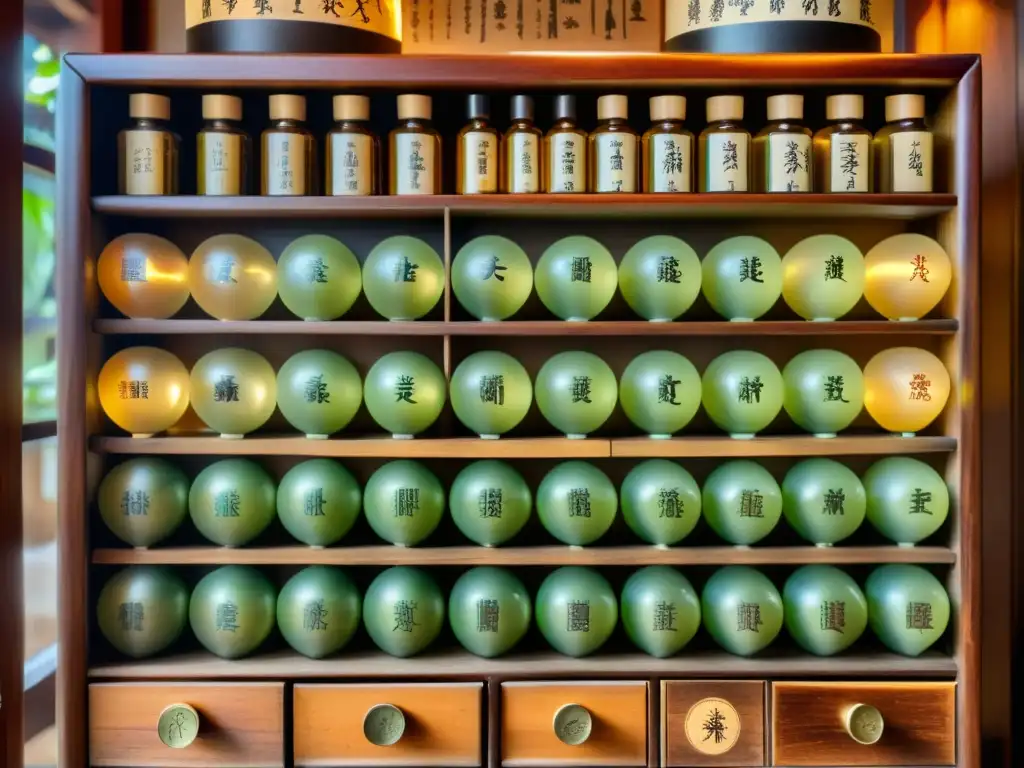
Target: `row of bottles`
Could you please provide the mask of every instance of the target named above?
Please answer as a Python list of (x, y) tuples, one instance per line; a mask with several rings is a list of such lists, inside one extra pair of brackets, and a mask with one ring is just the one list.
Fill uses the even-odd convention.
[(223, 547), (245, 546), (261, 535), (277, 517), (290, 536), (311, 547), (333, 546), (345, 539), (361, 513), (379, 539), (402, 547), (425, 544), (442, 523), (446, 507), (459, 532), (480, 546), (498, 546), (512, 541), (526, 526), (535, 510), (541, 526), (557, 541), (574, 547), (596, 544), (611, 530), (619, 512), (637, 538), (664, 548), (684, 542), (703, 518), (719, 538), (743, 547), (761, 542), (784, 519), (805, 541), (829, 547), (852, 536), (867, 519), (879, 533), (905, 547), (926, 540), (942, 526), (949, 512), (949, 491), (938, 472), (920, 460), (893, 456), (874, 463), (861, 479), (845, 465), (831, 459), (811, 458), (792, 465), (780, 484), (761, 464), (741, 459), (720, 464), (705, 479), (703, 489), (686, 469), (674, 461), (654, 459), (639, 463), (626, 475), (619, 489), (599, 466), (571, 459), (552, 468), (533, 491), (516, 468), (502, 461), (482, 460), (463, 467), (446, 492), (440, 479), (419, 461), (395, 460), (378, 467), (361, 489), (353, 474), (335, 460), (315, 459), (296, 464), (277, 483), (257, 462), (235, 458), (213, 462), (191, 481), (174, 465), (153, 456), (130, 459), (111, 470), (99, 486), (98, 505), (103, 522), (120, 540), (140, 548), (166, 541), (188, 517), (204, 539)]
[(387, 655), (410, 658), (433, 646), (447, 620), (456, 639), (467, 651), (482, 657), (498, 657), (515, 649), (534, 623), (551, 649), (574, 658), (597, 653), (611, 638), (620, 620), (631, 643), (644, 652), (663, 659), (682, 652), (703, 627), (718, 646), (732, 654), (750, 657), (771, 645), (784, 628), (801, 649), (819, 656), (832, 656), (854, 645), (868, 628), (893, 652), (918, 657), (944, 634), (952, 613), (948, 593), (935, 575), (918, 565), (886, 565), (875, 568), (862, 586), (846, 572), (831, 565), (809, 565), (792, 572), (781, 591), (763, 572), (743, 565), (716, 569), (698, 593), (688, 577), (673, 567), (653, 566), (634, 571), (618, 594), (606, 577), (594, 569), (569, 565), (548, 573), (534, 596), (512, 570), (482, 565), (462, 573), (447, 596), (430, 572), (405, 565), (383, 570), (362, 594), (345, 569), (315, 565), (299, 571), (279, 590), (261, 571), (247, 566), (224, 566), (205, 575), (191, 591), (174, 570), (156, 567), (129, 567), (109, 578), (98, 596), (97, 621), (103, 635), (117, 651), (134, 658), (152, 656), (172, 646), (188, 626), (207, 651), (228, 660), (256, 653), (277, 627), (292, 649), (311, 658), (325, 658), (343, 651), (362, 625), (372, 642)]
[(223, 437), (240, 438), (263, 427), (278, 407), (287, 421), (310, 438), (324, 439), (346, 428), (363, 405), (377, 425), (395, 437), (411, 437), (429, 429), (439, 418), (449, 397), (456, 417), (469, 431), (494, 440), (520, 426), (535, 402), (543, 418), (560, 433), (579, 439), (601, 430), (619, 404), (632, 423), (653, 438), (667, 438), (687, 427), (702, 406), (713, 423), (736, 439), (751, 438), (768, 428), (783, 409), (799, 427), (826, 439), (849, 427), (864, 409), (884, 429), (910, 437), (926, 428), (942, 413), (950, 394), (950, 375), (941, 360), (925, 348), (889, 347), (873, 356), (862, 371), (856, 360), (837, 350), (811, 349), (794, 356), (782, 371), (769, 357), (756, 351), (731, 350), (712, 359), (701, 375), (687, 357), (668, 349), (640, 353), (618, 376), (600, 356), (584, 351), (564, 351), (551, 356), (532, 378), (520, 361), (505, 352), (490, 350), (473, 353), (459, 363), (448, 381), (440, 367), (427, 356), (411, 351), (395, 351), (379, 357), (362, 379), (355, 365), (334, 350), (303, 350), (291, 356), (277, 372), (259, 352), (240, 348), (222, 348), (201, 356), (190, 372), (174, 354), (155, 347), (131, 347), (113, 354), (102, 367), (97, 382), (100, 405), (114, 424), (136, 436), (151, 436), (175, 426), (190, 406), (204, 423)]
[[(467, 122), (456, 138), (456, 193), (617, 193), (735, 192), (924, 193), (933, 192), (933, 137), (925, 122), (925, 101), (922, 95), (900, 94), (885, 98), (885, 125), (875, 136), (861, 124), (864, 113), (863, 97), (854, 93), (829, 96), (825, 105), (829, 125), (814, 133), (804, 123), (804, 97), (793, 93), (767, 97), (768, 124), (753, 136), (744, 125), (744, 97), (729, 95), (710, 97), (705, 104), (708, 124), (697, 140), (685, 126), (686, 98), (675, 94), (650, 98), (651, 127), (641, 136), (629, 125), (627, 95), (607, 95), (597, 98), (598, 126), (589, 133), (578, 125), (575, 95), (557, 95), (554, 102), (554, 124), (546, 134), (535, 125), (533, 99), (523, 94), (511, 97), (511, 125), (503, 135), (491, 122), (488, 96), (474, 93), (467, 98)], [(430, 195), (442, 192), (442, 138), (432, 123), (432, 98), (408, 93), (397, 96), (398, 126), (389, 133), (387, 145), (387, 183), (383, 183), (381, 143), (369, 127), (370, 101), (366, 96), (337, 95), (333, 103), (334, 126), (324, 141), (324, 182), (320, 184), (317, 140), (306, 126), (306, 99), (298, 95), (276, 94), (269, 97), (270, 126), (261, 134), (260, 193), (278, 196), (326, 195)], [(178, 193), (178, 137), (170, 127), (170, 100), (154, 94), (130, 95), (131, 125), (120, 134), (120, 193), (138, 195)], [(242, 100), (234, 96), (215, 94), (203, 96), (204, 126), (197, 138), (197, 192), (201, 195), (237, 195), (249, 192), (252, 155), (249, 138), (241, 126)]]

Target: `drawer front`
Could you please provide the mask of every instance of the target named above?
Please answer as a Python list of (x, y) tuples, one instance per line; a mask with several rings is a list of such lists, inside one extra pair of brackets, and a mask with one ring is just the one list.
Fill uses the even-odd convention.
[(773, 764), (781, 766), (844, 766), (953, 765), (955, 761), (955, 683), (774, 683), (772, 687), (772, 720)]
[[(90, 762), (92, 766), (176, 767), (185, 766), (192, 768), (232, 765), (274, 768), (284, 765), (284, 684), (278, 683), (116, 683), (89, 685), (89, 726)], [(183, 748), (172, 748), (163, 742), (185, 744), (194, 737), (194, 741)], [(186, 713), (176, 723), (174, 715), (179, 712)], [(176, 710), (168, 710), (173, 705), (186, 705)]]
[(662, 681), (661, 717), (662, 721), (662, 763), (669, 768), (688, 766), (763, 766), (765, 762), (765, 683), (761, 681), (703, 681)]
[[(510, 682), (502, 684), (501, 697), (502, 736), (501, 741), (502, 764), (509, 768), (517, 766), (638, 766), (647, 764), (647, 683), (643, 681), (561, 682)], [(583, 719), (589, 719), (589, 734), (582, 743), (571, 745), (564, 743), (555, 732), (555, 717), (559, 712), (568, 713), (568, 704), (584, 708)], [(579, 716), (571, 726), (579, 739)]]
[[(479, 766), (482, 758), (481, 741), (482, 683), (454, 683), (450, 684), (372, 684), (294, 685), (294, 766)], [(374, 718), (366, 718), (370, 710), (387, 704), (399, 711), (404, 728), (391, 730), (390, 735), (398, 740), (387, 747), (372, 743), (364, 728), (364, 724), (373, 734)]]

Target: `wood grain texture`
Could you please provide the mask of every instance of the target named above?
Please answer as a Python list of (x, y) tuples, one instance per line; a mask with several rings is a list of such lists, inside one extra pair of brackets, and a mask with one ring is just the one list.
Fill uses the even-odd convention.
[[(89, 686), (89, 765), (99, 768), (106, 766), (216, 768), (227, 764), (271, 768), (284, 765), (284, 685), (280, 683), (147, 683), (94, 684)], [(157, 725), (161, 712), (168, 706), (177, 703), (188, 704), (196, 710), (200, 718), (199, 737), (189, 746), (181, 750), (168, 748), (160, 741)]]
[(661, 549), (653, 546), (597, 546), (574, 549), (566, 546), (544, 546), (487, 548), (478, 546), (408, 547), (365, 545), (315, 549), (303, 546), (224, 548), (214, 546), (98, 549), (93, 551), (92, 562), (98, 565), (326, 565), (349, 566), (370, 565), (469, 566), (486, 565), (510, 567), (538, 566), (557, 567), (570, 565), (608, 566), (785, 565), (825, 564), (844, 565), (893, 563), (952, 564), (956, 557), (950, 549), (941, 547), (903, 547), (889, 546), (867, 547), (838, 546), (827, 548), (808, 546), (769, 547), (699, 546)]
[[(662, 729), (663, 764), (666, 768), (716, 766), (760, 766), (765, 764), (765, 731), (766, 725), (765, 704), (766, 684), (762, 681), (715, 681), (663, 681), (661, 685), (662, 701), (661, 719)], [(686, 721), (693, 707), (695, 715), (706, 716), (703, 710), (711, 711), (715, 705), (701, 706), (705, 699), (721, 699), (737, 711), (739, 718), (738, 724), (726, 717), (724, 738), (732, 741), (732, 746), (725, 752), (715, 755), (707, 754), (690, 742), (686, 732)]]
[[(772, 764), (782, 766), (844, 766), (951, 765), (956, 762), (955, 702), (957, 686), (953, 683), (777, 683), (772, 683)], [(847, 709), (855, 704), (867, 704), (877, 708), (885, 721), (882, 736), (873, 746), (856, 743), (846, 732), (844, 720)]]
[[(502, 684), (502, 764), (508, 768), (520, 766), (646, 766), (648, 729), (647, 716), (647, 681), (589, 682), (565, 681), (561, 682), (509, 682)], [(556, 737), (553, 727), (553, 719), (557, 709), (568, 704), (579, 704), (589, 711), (593, 720), (591, 736), (580, 746), (567, 746)]]
[(957, 444), (956, 439), (942, 436), (922, 436), (907, 438), (885, 434), (844, 436), (828, 439), (805, 435), (756, 437), (752, 439), (734, 439), (727, 436), (695, 437), (678, 437), (667, 440), (654, 440), (643, 437), (612, 439), (610, 454), (614, 457), (642, 458), (682, 458), (715, 457), (731, 458), (781, 456), (824, 456), (831, 457), (861, 455), (899, 455), (954, 451)]
[[(476, 766), (481, 764), (482, 700), (482, 683), (418, 684), (376, 684), (342, 685), (296, 685), (293, 690), (294, 763), (295, 767), (367, 765), (384, 766)], [(400, 709), (406, 720), (406, 731), (396, 745), (380, 748), (368, 742), (363, 734), (363, 720), (369, 709), (378, 704), (390, 704)]]

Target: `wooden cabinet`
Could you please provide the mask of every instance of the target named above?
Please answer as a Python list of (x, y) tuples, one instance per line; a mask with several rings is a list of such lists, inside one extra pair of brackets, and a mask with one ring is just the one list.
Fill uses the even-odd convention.
[(661, 691), (661, 761), (666, 768), (698, 766), (761, 766), (765, 764), (765, 683), (761, 681), (663, 681)]

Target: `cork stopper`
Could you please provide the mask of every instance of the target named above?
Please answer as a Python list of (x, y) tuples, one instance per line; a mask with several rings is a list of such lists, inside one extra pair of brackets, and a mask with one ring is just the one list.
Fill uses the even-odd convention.
[(430, 120), (432, 115), (432, 106), (430, 96), (411, 94), (402, 94), (397, 97), (397, 110), (399, 120), (415, 119), (416, 118)]
[(333, 116), (336, 121), (350, 120), (355, 121), (368, 121), (370, 116), (370, 101), (368, 97), (356, 95), (336, 95), (333, 99)]
[(289, 120), (303, 122), (306, 118), (306, 101), (304, 97), (296, 95), (275, 94), (269, 97), (269, 111), (271, 120)]
[(129, 113), (131, 118), (147, 119), (170, 120), (170, 101), (168, 97), (147, 93), (130, 94)]
[(792, 120), (801, 120), (803, 117), (803, 95), (785, 94), (783, 95), (774, 95), (767, 98), (767, 116), (769, 121)]
[(242, 100), (238, 97), (219, 94), (208, 94), (202, 96), (202, 110), (203, 118), (207, 120), (219, 120), (242, 121)]
[(706, 110), (708, 122), (715, 122), (725, 120), (742, 120), (743, 116), (743, 96), (736, 96), (727, 95), (710, 97), (706, 101)]
[(924, 118), (925, 114), (925, 101), (923, 95), (907, 94), (902, 94), (885, 97), (885, 119), (887, 123), (902, 120)]
[(650, 108), (650, 117), (652, 121), (679, 120), (684, 120), (686, 115), (686, 101), (685, 97), (676, 95), (667, 95), (663, 96), (652, 97), (649, 102)]
[(597, 115), (599, 120), (620, 119), (626, 119), (628, 116), (628, 100), (626, 95), (605, 95), (598, 98), (597, 105)]
[(826, 101), (826, 116), (829, 121), (848, 119), (858, 120), (863, 118), (864, 110), (863, 96), (851, 94), (829, 96)]

